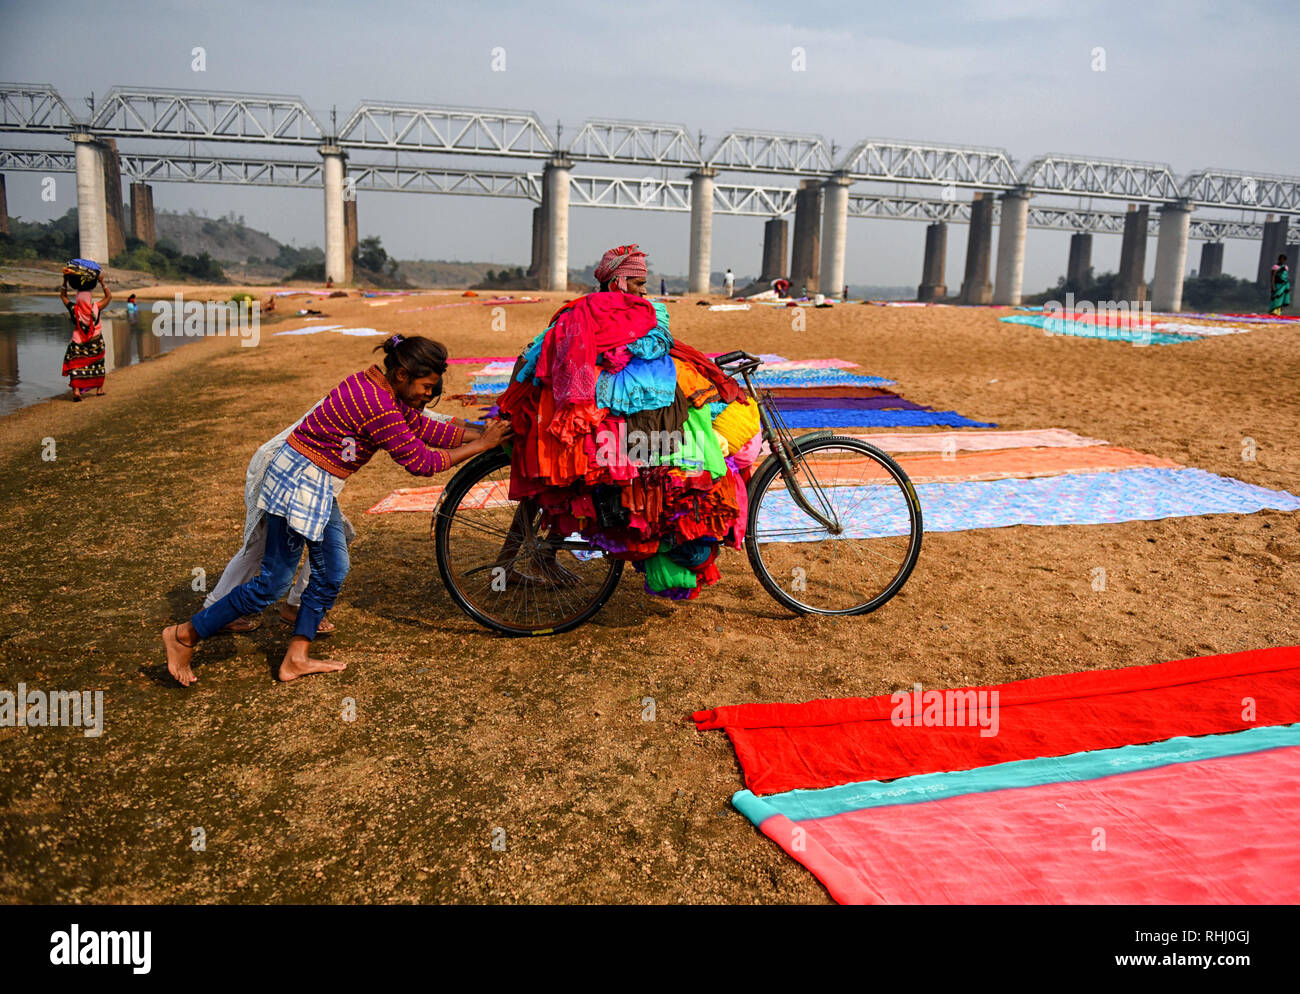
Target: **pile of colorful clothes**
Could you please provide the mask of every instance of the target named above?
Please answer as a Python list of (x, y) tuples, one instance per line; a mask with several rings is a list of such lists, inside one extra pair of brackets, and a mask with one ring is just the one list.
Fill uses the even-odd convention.
[(63, 270), (63, 274), (66, 284), (76, 291), (89, 291), (94, 289), (101, 275), (101, 267), (95, 261), (79, 258), (68, 261)]
[(565, 304), (520, 358), (511, 383), (498, 400), (500, 413), (511, 420), (514, 433), (510, 498), (536, 500), (553, 535), (578, 534), (615, 557), (633, 562), (651, 593), (676, 599), (691, 599), (719, 578), (716, 561), (723, 542), (739, 549), (744, 539), (747, 510), (746, 485), (762, 444), (757, 408), (735, 382), (695, 348), (672, 339), (666, 305), (615, 290), (590, 294)]

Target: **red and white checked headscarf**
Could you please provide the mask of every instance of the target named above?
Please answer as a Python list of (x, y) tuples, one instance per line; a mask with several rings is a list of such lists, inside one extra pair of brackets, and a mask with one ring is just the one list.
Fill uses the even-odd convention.
[(627, 292), (626, 279), (631, 278), (646, 278), (648, 274), (646, 254), (639, 251), (637, 243), (616, 247), (606, 252), (593, 274), (600, 284), (609, 284), (611, 289)]

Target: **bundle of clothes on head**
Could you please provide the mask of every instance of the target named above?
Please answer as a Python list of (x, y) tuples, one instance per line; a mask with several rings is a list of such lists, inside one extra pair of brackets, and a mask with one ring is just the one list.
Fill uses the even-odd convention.
[(691, 599), (719, 578), (716, 561), (723, 542), (739, 549), (745, 536), (748, 479), (762, 444), (757, 408), (735, 382), (699, 351), (671, 338), (666, 306), (622, 291), (617, 274), (636, 270), (635, 245), (608, 252), (596, 276), (612, 289), (580, 297), (561, 308), (521, 357), (510, 385), (497, 401), (501, 414), (511, 419), (514, 434), (510, 499), (532, 498), (543, 510), (543, 526), (562, 536), (576, 533), (616, 558), (631, 561), (644, 576), (648, 592), (675, 599)]

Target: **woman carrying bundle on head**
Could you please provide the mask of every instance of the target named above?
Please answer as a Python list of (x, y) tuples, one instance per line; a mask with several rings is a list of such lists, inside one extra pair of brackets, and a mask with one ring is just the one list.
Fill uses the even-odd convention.
[(305, 543), (311, 568), (310, 580), (302, 595), (292, 638), (276, 675), (282, 682), (312, 673), (341, 671), (345, 665), (309, 658), (308, 650), (323, 616), (332, 606), (349, 568), (344, 521), (336, 498), (345, 481), (381, 448), (413, 475), (430, 477), (468, 458), (494, 448), (509, 437), (510, 427), (503, 421), (490, 421), (482, 431), (426, 419), (420, 411), (440, 394), (448, 359), (447, 348), (432, 339), (394, 335), (379, 347), (385, 352), (384, 367), (374, 366), (345, 378), (292, 432), (267, 469), (257, 506), (266, 513), (266, 547), (260, 574), (184, 622), (162, 631), (169, 673), (185, 687), (197, 681), (191, 666), (194, 647), (238, 618), (258, 613), (284, 595), (292, 584)]
[(73, 400), (80, 403), (83, 391), (95, 389), (98, 396), (104, 395), (105, 363), (105, 347), (102, 335), (101, 312), (111, 302), (112, 294), (100, 274), (95, 277), (103, 292), (103, 297), (96, 304), (89, 289), (79, 289), (74, 303), (70, 298), (67, 278), (60, 289), (60, 296), (73, 321), (72, 337), (65, 352), (62, 374), (69, 377)]

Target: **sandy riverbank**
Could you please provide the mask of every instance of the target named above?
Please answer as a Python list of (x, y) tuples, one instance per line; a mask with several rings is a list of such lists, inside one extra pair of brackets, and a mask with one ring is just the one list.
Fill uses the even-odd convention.
[[(254, 448), (297, 417), (343, 376), (370, 363), (376, 339), (266, 334), (256, 349), (213, 338), (111, 376), (108, 396), (75, 406), (61, 398), (0, 418), (0, 501), (8, 526), (0, 563), (0, 688), (103, 688), (107, 710), (104, 736), (89, 740), (73, 729), (0, 729), (0, 899), (11, 901), (414, 901), (827, 902), (824, 890), (726, 804), (742, 781), (725, 736), (696, 734), (688, 715), (710, 705), (876, 694), (911, 685), (954, 686), (1299, 642), (1300, 548), (1295, 516), (1274, 512), (1083, 527), (1015, 528), (930, 535), (905, 592), (878, 613), (858, 620), (792, 619), (761, 591), (741, 553), (723, 557), (723, 582), (687, 605), (646, 598), (632, 574), (596, 621), (566, 636), (520, 642), (491, 638), (455, 609), (437, 581), (426, 515), (364, 515), (385, 492), (417, 483), (382, 455), (347, 484), (340, 501), (358, 528), (351, 572), (333, 616), (340, 633), (320, 647), (350, 665), (345, 674), (278, 686), (269, 677), (289, 631), (272, 617), (252, 636), (216, 638), (201, 649), (200, 684), (186, 692), (167, 680), (156, 634), (200, 604), (190, 584), (198, 567), (212, 584), (241, 539), (243, 471)], [(1290, 327), (1158, 348), (1062, 337), (997, 323), (997, 310), (850, 306), (805, 311), (807, 330), (794, 332), (787, 310), (712, 313), (687, 301), (670, 305), (674, 334), (704, 350), (776, 351), (791, 357), (843, 357), (897, 380), (908, 398), (1012, 429), (1060, 427), (1268, 487), (1297, 491), (1300, 468), (1300, 352)], [(413, 311), (462, 298), (332, 299), (312, 303), (335, 323), (434, 336), (460, 355), (511, 355), (541, 329), (560, 298), (505, 308), (508, 331), (493, 331), (491, 309), (478, 304)], [(447, 393), (464, 390), (471, 366), (452, 366)], [(206, 828), (207, 852), (189, 850), (193, 826)], [(1090, 589), (1093, 567), (1107, 569), (1107, 591)], [(656, 699), (657, 721), (642, 721), (642, 698)], [(42, 461), (42, 439), (56, 439), (58, 460)], [(344, 697), (356, 701), (357, 720), (340, 720)], [(506, 851), (490, 848), (493, 828), (505, 829)], [(1257, 460), (1242, 461), (1245, 438), (1254, 439)]]

